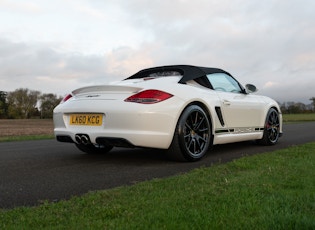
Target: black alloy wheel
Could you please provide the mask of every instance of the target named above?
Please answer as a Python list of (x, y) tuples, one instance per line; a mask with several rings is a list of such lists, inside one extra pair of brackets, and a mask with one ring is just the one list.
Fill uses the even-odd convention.
[(171, 158), (176, 160), (183, 161), (196, 161), (201, 159), (206, 153), (210, 144), (211, 140), (211, 126), (207, 115), (202, 108), (196, 105), (191, 105), (185, 109), (180, 117), (178, 122), (170, 149), (168, 151)]
[(277, 110), (273, 108), (271, 108), (268, 112), (266, 119), (264, 130), (264, 133), (263, 137), (260, 141), (261, 144), (268, 145), (273, 145), (277, 143), (280, 135), (280, 121), (279, 114)]

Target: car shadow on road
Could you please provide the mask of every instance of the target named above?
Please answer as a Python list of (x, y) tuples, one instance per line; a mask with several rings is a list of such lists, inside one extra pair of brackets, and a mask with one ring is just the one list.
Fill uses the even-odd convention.
[(267, 152), (273, 149), (271, 147), (258, 145), (252, 141), (245, 141), (247, 142), (242, 142), (212, 146), (204, 158), (197, 162), (176, 162), (169, 159), (167, 155), (165, 150), (156, 149), (136, 148), (131, 149), (127, 148), (114, 148), (111, 152), (103, 154), (86, 154), (77, 149), (71, 156), (77, 161), (84, 163), (107, 163), (121, 165), (146, 165), (173, 164), (184, 164), (211, 165), (214, 163), (222, 163), (227, 162), (240, 157), (252, 155), (258, 153)]
[(76, 159), (79, 160), (92, 162), (97, 161), (104, 161), (114, 163), (132, 164), (137, 163), (154, 163), (152, 162), (159, 163), (167, 162), (169, 161), (165, 153), (165, 151), (157, 149), (134, 148), (114, 148), (113, 150), (107, 153), (101, 154), (87, 154), (82, 152), (78, 150), (77, 153)]

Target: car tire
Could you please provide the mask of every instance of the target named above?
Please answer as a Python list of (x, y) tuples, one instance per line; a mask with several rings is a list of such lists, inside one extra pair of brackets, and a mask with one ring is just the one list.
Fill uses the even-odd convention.
[(264, 127), (264, 131), (263, 138), (258, 141), (259, 144), (266, 145), (273, 145), (277, 143), (280, 136), (280, 122), (279, 113), (276, 109), (272, 108), (268, 111), (266, 118)]
[(179, 119), (175, 130), (173, 139), (170, 147), (168, 150), (168, 155), (172, 160), (181, 161), (197, 161), (201, 159), (205, 155), (208, 150), (212, 138), (211, 133), (211, 125), (207, 115), (202, 108), (196, 105), (190, 105), (184, 110)]
[(101, 154), (109, 152), (113, 147), (114, 146), (101, 145), (97, 145), (89, 144), (85, 145), (83, 144), (79, 144), (75, 143), (76, 147), (80, 150), (86, 153), (91, 154)]

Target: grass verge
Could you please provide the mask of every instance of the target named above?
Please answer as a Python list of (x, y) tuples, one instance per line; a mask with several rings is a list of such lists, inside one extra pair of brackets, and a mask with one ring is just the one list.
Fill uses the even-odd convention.
[(0, 137), (0, 142), (4, 142), (21, 141), (36, 140), (40, 140), (51, 139), (55, 138), (54, 135), (47, 134), (44, 134), (40, 135), (28, 135), (16, 136), (12, 136)]
[(131, 186), (89, 193), (81, 197), (74, 197), (70, 200), (56, 203), (46, 203), (37, 207), (23, 207), (10, 210), (0, 210), (0, 229), (315, 229), (315, 223), (315, 142), (303, 145), (291, 147), (287, 149), (277, 151), (239, 159), (226, 164), (218, 165), (196, 169), (186, 174), (175, 176), (165, 179), (156, 179)]
[(308, 122), (315, 121), (315, 113), (310, 113), (308, 114), (283, 114), (283, 122), (286, 123), (293, 123), (304, 122)]

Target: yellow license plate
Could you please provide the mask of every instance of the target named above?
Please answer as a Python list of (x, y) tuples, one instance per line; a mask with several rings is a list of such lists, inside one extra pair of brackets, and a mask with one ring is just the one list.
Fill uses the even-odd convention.
[(70, 117), (70, 125), (79, 125), (96, 126), (101, 126), (103, 121), (103, 115), (101, 114), (71, 114)]

